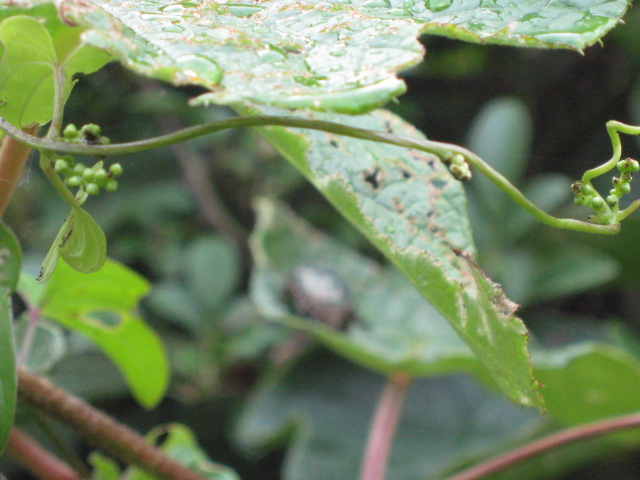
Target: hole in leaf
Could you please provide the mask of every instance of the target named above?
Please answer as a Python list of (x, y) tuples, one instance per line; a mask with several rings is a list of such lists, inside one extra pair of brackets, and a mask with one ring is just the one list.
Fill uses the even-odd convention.
[(370, 185), (376, 191), (380, 186), (382, 178), (382, 172), (378, 168), (374, 168), (371, 172), (364, 172), (364, 181)]
[(111, 328), (117, 327), (120, 323), (121, 320), (119, 315), (117, 313), (110, 311), (93, 311), (88, 315), (92, 318), (100, 322), (104, 327)]

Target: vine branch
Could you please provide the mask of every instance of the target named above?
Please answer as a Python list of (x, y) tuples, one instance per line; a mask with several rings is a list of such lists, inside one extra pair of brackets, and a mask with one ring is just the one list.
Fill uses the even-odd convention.
[[(116, 155), (140, 152), (185, 141), (205, 135), (232, 128), (280, 126), (323, 131), (353, 138), (389, 144), (418, 150), (435, 155), (444, 161), (455, 155), (460, 155), (472, 166), (482, 173), (517, 204), (539, 221), (552, 227), (599, 234), (617, 234), (621, 228), (619, 224), (603, 225), (572, 219), (557, 218), (545, 212), (530, 201), (502, 175), (474, 153), (457, 145), (435, 141), (415, 139), (345, 125), (326, 121), (287, 116), (249, 116), (233, 118), (194, 126), (149, 139), (119, 144), (91, 145), (53, 141), (52, 139), (29, 137), (0, 116), (0, 130), (19, 141), (39, 150), (89, 155)], [(617, 130), (627, 133), (638, 127), (627, 126), (618, 122), (609, 122), (607, 127), (613, 140)], [(595, 172), (601, 169), (610, 169), (609, 165), (618, 161), (620, 153), (614, 145), (614, 157), (602, 166), (589, 172)]]
[(60, 460), (42, 447), (34, 440), (21, 430), (13, 426), (6, 447), (6, 453), (36, 477), (42, 480), (81, 480), (81, 477), (68, 465)]
[(99, 448), (113, 455), (127, 464), (134, 464), (153, 475), (164, 480), (202, 480), (199, 476), (174, 461), (153, 445), (148, 445), (142, 436), (76, 397), (54, 386), (47, 381), (29, 372), (22, 367), (18, 367), (18, 400), (51, 415), (63, 422)]
[(632, 414), (598, 421), (571, 428), (549, 435), (476, 465), (447, 479), (448, 480), (476, 480), (504, 470), (520, 462), (567, 444), (583, 440), (592, 437), (610, 433), (621, 430), (640, 427), (640, 413)]

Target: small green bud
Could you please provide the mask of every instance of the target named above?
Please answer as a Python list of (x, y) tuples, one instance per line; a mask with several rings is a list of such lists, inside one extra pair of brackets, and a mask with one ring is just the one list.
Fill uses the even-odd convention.
[(88, 168), (84, 170), (82, 174), (83, 179), (89, 182), (92, 182), (95, 178), (95, 172), (90, 168)]
[(599, 210), (603, 208), (604, 206), (604, 202), (601, 197), (596, 197), (591, 200), (591, 207), (596, 210)]
[(88, 183), (84, 188), (87, 194), (92, 195), (98, 195), (100, 191), (100, 187), (95, 183)]
[(118, 184), (117, 180), (113, 179), (110, 179), (106, 184), (104, 188), (105, 188), (105, 190), (109, 192), (113, 192), (117, 190), (118, 186)]
[(462, 166), (466, 164), (464, 156), (460, 154), (455, 154), (451, 159), (451, 164), (453, 165), (457, 165)]
[(606, 200), (609, 207), (614, 208), (618, 203), (619, 199), (617, 195), (611, 194), (613, 195), (608, 196)]
[(630, 184), (626, 183), (623, 183), (618, 186), (618, 189), (622, 195), (630, 193), (631, 189), (631, 188)]
[(632, 172), (637, 172), (640, 170), (640, 166), (639, 162), (633, 159), (627, 159), (629, 163), (629, 171)]
[(54, 165), (54, 171), (59, 174), (64, 173), (70, 170), (70, 166), (69, 166), (68, 162), (63, 159), (57, 159)]
[(74, 124), (70, 124), (65, 127), (65, 128), (63, 132), (63, 135), (65, 139), (70, 140), (74, 140), (78, 138), (80, 134), (80, 132), (79, 132)]
[(106, 145), (110, 144), (110, 140), (108, 137), (104, 136), (100, 136), (98, 140), (98, 142), (102, 145)]
[(102, 186), (105, 186), (106, 184), (107, 179), (109, 178), (107, 173), (105, 169), (101, 168), (95, 172), (94, 179), (95, 182)]
[(591, 186), (587, 184), (583, 184), (581, 188), (582, 193), (586, 196), (591, 197), (596, 195), (596, 190)]
[(123, 169), (120, 163), (115, 163), (110, 166), (109, 170), (110, 174), (114, 176), (115, 177), (119, 176), (123, 173)]
[(587, 205), (586, 204), (586, 198), (582, 195), (576, 195), (574, 198), (574, 205), (579, 206)]
[(82, 175), (83, 173), (87, 168), (83, 163), (77, 163), (73, 168), (73, 172), (79, 175)]
[(83, 184), (83, 178), (77, 175), (73, 176), (69, 177), (66, 181), (69, 186), (73, 188), (78, 187)]
[(88, 124), (81, 127), (81, 132), (86, 143), (91, 145), (100, 144), (100, 136), (101, 130), (99, 126), (95, 124)]

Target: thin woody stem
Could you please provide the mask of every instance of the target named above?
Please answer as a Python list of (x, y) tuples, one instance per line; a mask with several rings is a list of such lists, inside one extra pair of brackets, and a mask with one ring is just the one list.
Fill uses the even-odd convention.
[(155, 446), (147, 444), (142, 436), (91, 406), (84, 401), (54, 386), (47, 381), (27, 371), (23, 367), (18, 367), (18, 401), (49, 414), (63, 422), (96, 446), (128, 464), (134, 464), (151, 474), (163, 480), (202, 480), (199, 476), (187, 469), (168, 457)]
[(490, 459), (469, 469), (448, 478), (447, 480), (477, 480), (506, 469), (529, 458), (533, 457), (567, 444), (625, 429), (636, 428), (640, 427), (640, 413), (635, 413), (628, 415), (612, 418), (574, 427), (552, 434)]
[[(2, 141), (2, 145), (0, 149), (0, 218), (2, 217), (12, 197), (15, 188), (19, 181), (21, 175), (30, 153), (31, 149), (28, 145), (13, 138), (7, 136)], [(36, 128), (32, 128), (23, 133), (29, 135), (35, 132)]]
[(60, 460), (42, 447), (33, 439), (15, 426), (11, 431), (6, 447), (6, 453), (18, 463), (26, 469), (37, 478), (41, 480), (79, 480), (82, 478), (68, 465)]

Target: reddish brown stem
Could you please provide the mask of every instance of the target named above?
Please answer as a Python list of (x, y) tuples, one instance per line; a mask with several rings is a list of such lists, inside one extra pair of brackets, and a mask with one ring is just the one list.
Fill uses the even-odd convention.
[(384, 480), (386, 473), (387, 465), (392, 443), (404, 401), (405, 395), (411, 379), (407, 374), (396, 374), (389, 377), (381, 396), (371, 426), (367, 445), (364, 456), (360, 478), (362, 480)]
[(15, 427), (11, 430), (6, 447), (6, 453), (36, 477), (42, 480), (81, 480), (81, 477), (68, 465), (43, 448), (34, 440), (18, 428)]
[(154, 446), (147, 444), (142, 436), (91, 406), (84, 401), (54, 386), (47, 381), (18, 367), (18, 397), (19, 401), (51, 415), (63, 422), (96, 446), (128, 464), (134, 464), (158, 478), (166, 480), (202, 480), (199, 476), (172, 460)]
[(490, 459), (469, 469), (448, 478), (447, 480), (476, 480), (506, 469), (511, 466), (522, 461), (545, 452), (573, 442), (580, 441), (592, 437), (610, 433), (620, 430), (640, 427), (640, 414), (634, 414), (603, 420), (571, 428), (552, 434)]
[[(3, 139), (0, 151), (0, 217), (2, 217), (11, 198), (14, 190), (19, 181), (22, 172), (31, 150), (28, 146), (13, 139), (7, 136)], [(35, 132), (36, 128), (31, 128), (24, 132), (31, 133)]]

